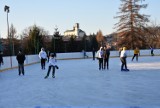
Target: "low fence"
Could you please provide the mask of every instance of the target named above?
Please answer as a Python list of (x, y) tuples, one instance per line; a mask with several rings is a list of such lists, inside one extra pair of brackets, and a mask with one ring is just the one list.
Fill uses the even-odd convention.
[[(18, 63), (16, 59), (16, 56), (9, 56), (7, 57), (3, 57), (4, 63), (0, 68), (1, 71), (7, 69), (16, 68), (18, 65)], [(84, 53), (82, 52), (75, 52), (71, 53), (57, 53), (57, 59), (61, 59), (59, 60), (66, 59), (77, 59), (84, 58)], [(26, 59), (24, 63), (26, 65), (33, 64), (31, 63), (36, 63), (40, 62), (40, 60), (38, 56), (39, 55), (26, 55)], [(151, 55), (150, 50), (140, 50), (140, 55), (143, 56), (147, 56)], [(119, 56), (119, 52), (117, 51), (111, 51), (110, 54), (111, 57), (117, 57)], [(156, 55), (160, 55), (160, 50), (158, 49), (154, 49), (154, 54)], [(133, 56), (133, 50), (127, 50), (128, 56)], [(93, 57), (92, 52), (86, 52), (86, 55), (89, 57)]]

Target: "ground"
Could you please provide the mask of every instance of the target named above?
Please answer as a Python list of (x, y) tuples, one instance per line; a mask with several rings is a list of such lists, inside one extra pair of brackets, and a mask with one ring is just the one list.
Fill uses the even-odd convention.
[(5, 71), (0, 73), (0, 108), (51, 108), (55, 107), (70, 108), (79, 108), (83, 107), (87, 108), (91, 107), (98, 108), (159, 108), (160, 106), (160, 56), (154, 56), (141, 57), (140, 55), (138, 63), (135, 60), (132, 62), (130, 57), (127, 58), (128, 68), (131, 70), (128, 72), (121, 72), (120, 67), (121, 63), (118, 57), (116, 58), (110, 58), (109, 70), (98, 70), (98, 60), (86, 59), (62, 60), (56, 61), (59, 68), (56, 72), (56, 78), (52, 78), (51, 75), (47, 79), (43, 79), (47, 73), (47, 65), (45, 70), (41, 70), (40, 63), (27, 66), (25, 66), (25, 76), (18, 76), (18, 70), (17, 68)]

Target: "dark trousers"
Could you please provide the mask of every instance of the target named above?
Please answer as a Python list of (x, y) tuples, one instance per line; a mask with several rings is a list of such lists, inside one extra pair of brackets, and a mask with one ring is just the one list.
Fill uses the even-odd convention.
[(55, 74), (55, 66), (51, 66), (53, 65), (49, 66), (47, 74), (47, 78), (49, 75), (52, 67), (52, 76), (56, 75)]
[(47, 59), (41, 59), (41, 68), (44, 69), (45, 69), (45, 60)]
[(99, 58), (99, 70), (103, 69), (103, 58)]
[(134, 54), (133, 58), (132, 56), (132, 62), (134, 58), (135, 57), (136, 57), (136, 61), (138, 61), (138, 54)]
[(110, 57), (104, 59), (104, 69), (106, 69), (106, 63), (107, 65), (107, 70), (109, 67), (109, 58)]
[(124, 65), (126, 70), (127, 68), (127, 66), (126, 57), (121, 57), (120, 59), (122, 63), (121, 68), (122, 71), (124, 69)]
[(151, 50), (151, 55), (154, 56), (153, 50)]
[(19, 75), (23, 74), (24, 76), (24, 63), (18, 63), (18, 65)]

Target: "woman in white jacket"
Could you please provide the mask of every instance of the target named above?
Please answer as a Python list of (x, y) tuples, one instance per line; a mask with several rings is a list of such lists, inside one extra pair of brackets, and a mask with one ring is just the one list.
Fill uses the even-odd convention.
[(50, 73), (52, 67), (52, 77), (55, 78), (55, 68), (58, 69), (60, 68), (56, 65), (56, 63), (55, 54), (51, 53), (50, 56), (48, 66), (49, 64), (48, 69), (48, 71), (46, 77), (45, 75), (45, 79), (48, 78), (48, 77)]

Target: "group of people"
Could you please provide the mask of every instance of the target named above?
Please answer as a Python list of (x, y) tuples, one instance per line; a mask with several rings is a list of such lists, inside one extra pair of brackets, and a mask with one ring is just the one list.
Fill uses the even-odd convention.
[(107, 45), (103, 47), (99, 47), (101, 48), (97, 51), (96, 56), (99, 61), (99, 70), (101, 70), (102, 68), (102, 70), (106, 69), (106, 65), (107, 67), (107, 71), (109, 68), (109, 64), (110, 50), (110, 46)]
[[(48, 78), (49, 75), (52, 68), (52, 77), (55, 78), (55, 69), (59, 69), (59, 68), (56, 64), (56, 58), (55, 60), (56, 55), (55, 53), (51, 53), (49, 54), (48, 67), (48, 71), (46, 76), (44, 77), (45, 79)], [(24, 66), (24, 62), (26, 58), (24, 52), (23, 54), (22, 50), (19, 50), (19, 51), (16, 57), (18, 64), (18, 69), (19, 75), (18, 73), (19, 77), (21, 75), (25, 75)], [(46, 65), (45, 61), (46, 62), (48, 57), (46, 52), (45, 52), (44, 48), (41, 48), (41, 51), (39, 53), (39, 57), (41, 61), (41, 69), (44, 70), (45, 70), (45, 63)], [(0, 67), (1, 65), (2, 63), (3, 65), (3, 58), (1, 52), (0, 53)]]
[[(48, 54), (49, 56), (48, 60), (49, 58), (48, 63), (48, 71), (46, 76), (44, 77), (45, 79), (48, 78), (51, 70), (52, 68), (52, 77), (55, 78), (55, 69), (59, 69), (59, 68), (56, 64), (56, 54), (55, 53), (52, 53)], [(41, 48), (41, 51), (39, 53), (39, 57), (41, 60), (41, 67), (43, 71), (45, 68), (45, 63), (47, 60), (47, 54), (44, 49), (45, 48)]]

